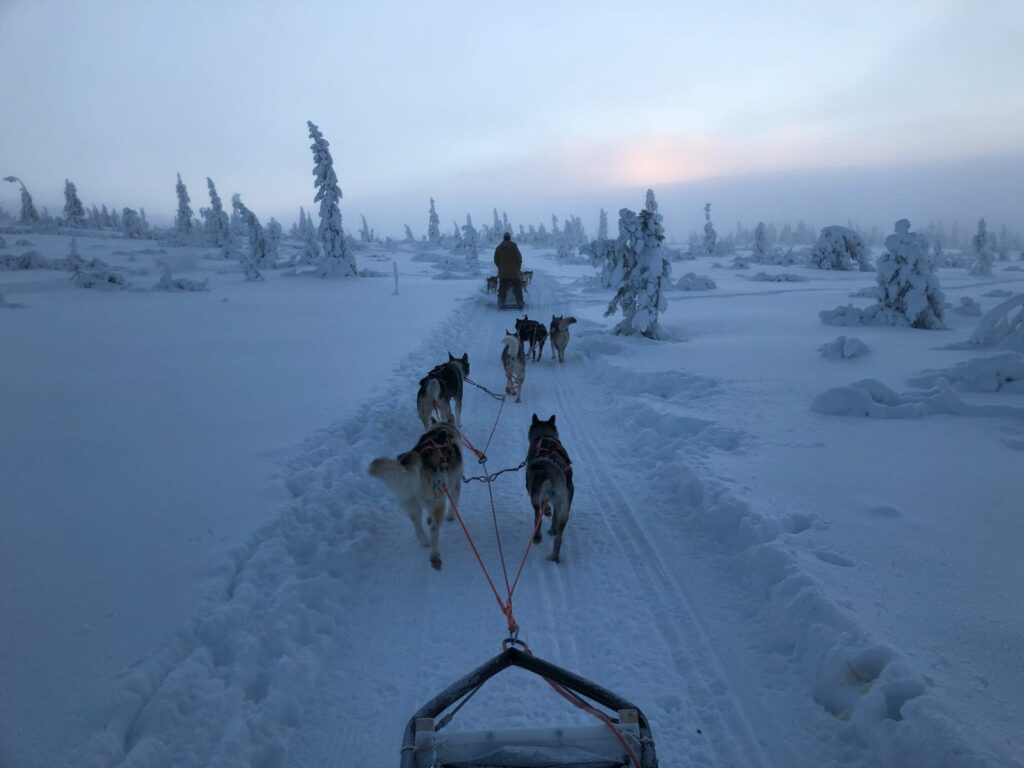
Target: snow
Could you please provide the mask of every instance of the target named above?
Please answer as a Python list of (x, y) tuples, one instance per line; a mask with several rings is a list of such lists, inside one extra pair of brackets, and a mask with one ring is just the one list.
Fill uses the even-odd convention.
[[(39, 269), (0, 272), (0, 291), (23, 310), (4, 313), (0, 510), (0, 764), (16, 766), (394, 765), (405, 719), (431, 696), (497, 651), (505, 623), (457, 524), (441, 526), (444, 571), (434, 573), (400, 510), (365, 471), (370, 459), (403, 451), (417, 439), (416, 381), (449, 353), (468, 353), (474, 381), (500, 390), (500, 338), (514, 315), (498, 311), (481, 278), (437, 280), (450, 254), (411, 247), (360, 251), (386, 278), (294, 280), (275, 270), (253, 283), (215, 247), (162, 249), (151, 242), (79, 234), (80, 254), (150, 285), (168, 264), (178, 278), (207, 283), (205, 292), (77, 291), (63, 271)], [(831, 343), (816, 310), (872, 283), (872, 275), (791, 267), (805, 282), (758, 282), (724, 269), (715, 291), (678, 292), (660, 320), (663, 341), (615, 335), (603, 312), (612, 292), (595, 284), (594, 270), (524, 246), (524, 263), (534, 270), (528, 313), (577, 316), (564, 366), (545, 359), (529, 366), (522, 404), (501, 404), (471, 386), (464, 401), (465, 435), (487, 451), (491, 471), (520, 463), (531, 413), (558, 416), (559, 435), (573, 459), (576, 494), (559, 566), (546, 561), (547, 546), (530, 552), (515, 599), (515, 614), (533, 651), (633, 700), (649, 716), (663, 765), (1024, 766), (1018, 702), (1024, 676), (1019, 650), (1024, 622), (1018, 591), (1024, 400), (1013, 369), (970, 351), (936, 347), (936, 336), (905, 327), (866, 326), (857, 332), (872, 354), (838, 364), (817, 352)], [(531, 677), (509, 672), (486, 686), (448, 727), (459, 730), (593, 724)], [(466, 483), (459, 506), (487, 565), (501, 581), (494, 527), (517, 564), (533, 521), (521, 474), (494, 481), (495, 523), (483, 483)], [(942, 269), (943, 288), (953, 302), (969, 294), (990, 314), (998, 307), (963, 270)], [(32, 234), (34, 246), (47, 261), (67, 256), (69, 236)], [(946, 340), (970, 339), (978, 320), (951, 312)], [(1009, 333), (1005, 312), (981, 334), (992, 347)], [(1024, 278), (1000, 271), (985, 286), (1020, 291)], [(395, 296), (390, 261), (397, 264), (402, 290)]]

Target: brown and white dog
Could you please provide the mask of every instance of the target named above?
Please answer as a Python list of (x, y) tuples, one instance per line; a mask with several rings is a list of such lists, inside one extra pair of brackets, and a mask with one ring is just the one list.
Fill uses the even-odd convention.
[[(430, 563), (434, 569), (441, 570), (442, 562), (439, 547), (439, 528), (444, 517), (447, 497), (444, 491), (446, 486), (451, 498), (450, 506), (458, 503), (463, 475), (463, 464), (460, 432), (453, 425), (435, 420), (431, 428), (421, 436), (413, 448), (393, 459), (384, 457), (374, 459), (369, 466), (368, 473), (386, 484), (393, 492), (399, 505), (412, 521), (419, 543), (430, 548)], [(423, 510), (427, 512), (430, 534), (429, 541), (423, 530), (422, 519)], [(449, 509), (447, 520), (454, 520), (454, 511)]]
[(516, 395), (515, 402), (521, 403), (521, 391), (525, 378), (526, 358), (522, 344), (518, 336), (511, 332), (507, 331), (502, 341), (501, 361), (506, 377), (506, 395)]
[(444, 420), (452, 422), (451, 400), (454, 399), (456, 408), (454, 423), (461, 428), (461, 416), (464, 378), (469, 375), (469, 366), (468, 353), (457, 359), (449, 353), (447, 362), (436, 366), (420, 381), (417, 396), (417, 411), (426, 431), (430, 429), (433, 410), (437, 408)]
[(577, 322), (576, 317), (554, 316), (553, 314), (549, 331), (551, 342), (552, 358), (554, 359), (557, 351), (558, 362), (564, 362), (565, 351), (569, 341), (569, 326)]
[(548, 533), (556, 537), (549, 559), (557, 563), (560, 559), (560, 552), (564, 531), (567, 524), (574, 493), (571, 461), (559, 438), (554, 415), (542, 422), (534, 413), (528, 433), (529, 444), (525, 477), (526, 485), (534, 511), (536, 532), (533, 541), (538, 544), (541, 539), (540, 518), (541, 514), (550, 514), (552, 519)]

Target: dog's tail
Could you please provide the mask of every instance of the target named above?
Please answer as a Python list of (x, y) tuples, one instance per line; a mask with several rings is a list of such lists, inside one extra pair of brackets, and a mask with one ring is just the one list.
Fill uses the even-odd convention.
[(419, 454), (410, 452), (399, 455), (396, 459), (382, 457), (374, 459), (369, 465), (368, 474), (382, 481), (399, 497), (410, 495), (413, 491), (411, 484), (417, 474), (422, 461)]

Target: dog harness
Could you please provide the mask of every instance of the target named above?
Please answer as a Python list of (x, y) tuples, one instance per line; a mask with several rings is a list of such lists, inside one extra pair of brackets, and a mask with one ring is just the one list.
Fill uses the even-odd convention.
[(457, 443), (452, 440), (448, 431), (441, 429), (434, 429), (422, 435), (416, 445), (411, 452), (419, 454), (425, 465), (434, 470), (446, 470), (455, 458), (458, 447)]
[(568, 481), (572, 480), (572, 464), (566, 451), (558, 439), (550, 437), (540, 437), (531, 445), (530, 453), (532, 458), (546, 458), (555, 462), (560, 468)]

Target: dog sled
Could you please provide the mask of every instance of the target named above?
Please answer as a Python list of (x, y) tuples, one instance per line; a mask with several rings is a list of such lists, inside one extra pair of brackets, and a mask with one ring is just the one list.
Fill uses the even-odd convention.
[[(496, 276), (488, 276), (486, 285), (487, 293), (496, 293), (499, 309), (513, 308), (522, 309), (525, 305), (525, 299), (528, 295), (533, 275), (533, 270), (525, 270), (520, 273), (521, 277), (519, 281), (510, 280), (505, 292), (504, 301), (500, 290), (500, 279)], [(517, 295), (523, 295), (524, 303), (521, 307), (516, 298)]]
[[(411, 717), (404, 732), (400, 768), (556, 768), (560, 766), (595, 768), (658, 768), (654, 742), (647, 719), (638, 707), (608, 690), (560, 667), (533, 656), (520, 641), (510, 638), (503, 643), (503, 651), (435, 696)], [(491, 678), (509, 667), (517, 667), (542, 677), (559, 693), (576, 706), (594, 715), (602, 722), (583, 726), (449, 732), (446, 728), (462, 706)], [(610, 713), (599, 711), (590, 701), (607, 709)], [(523, 645), (524, 651), (514, 646)]]

